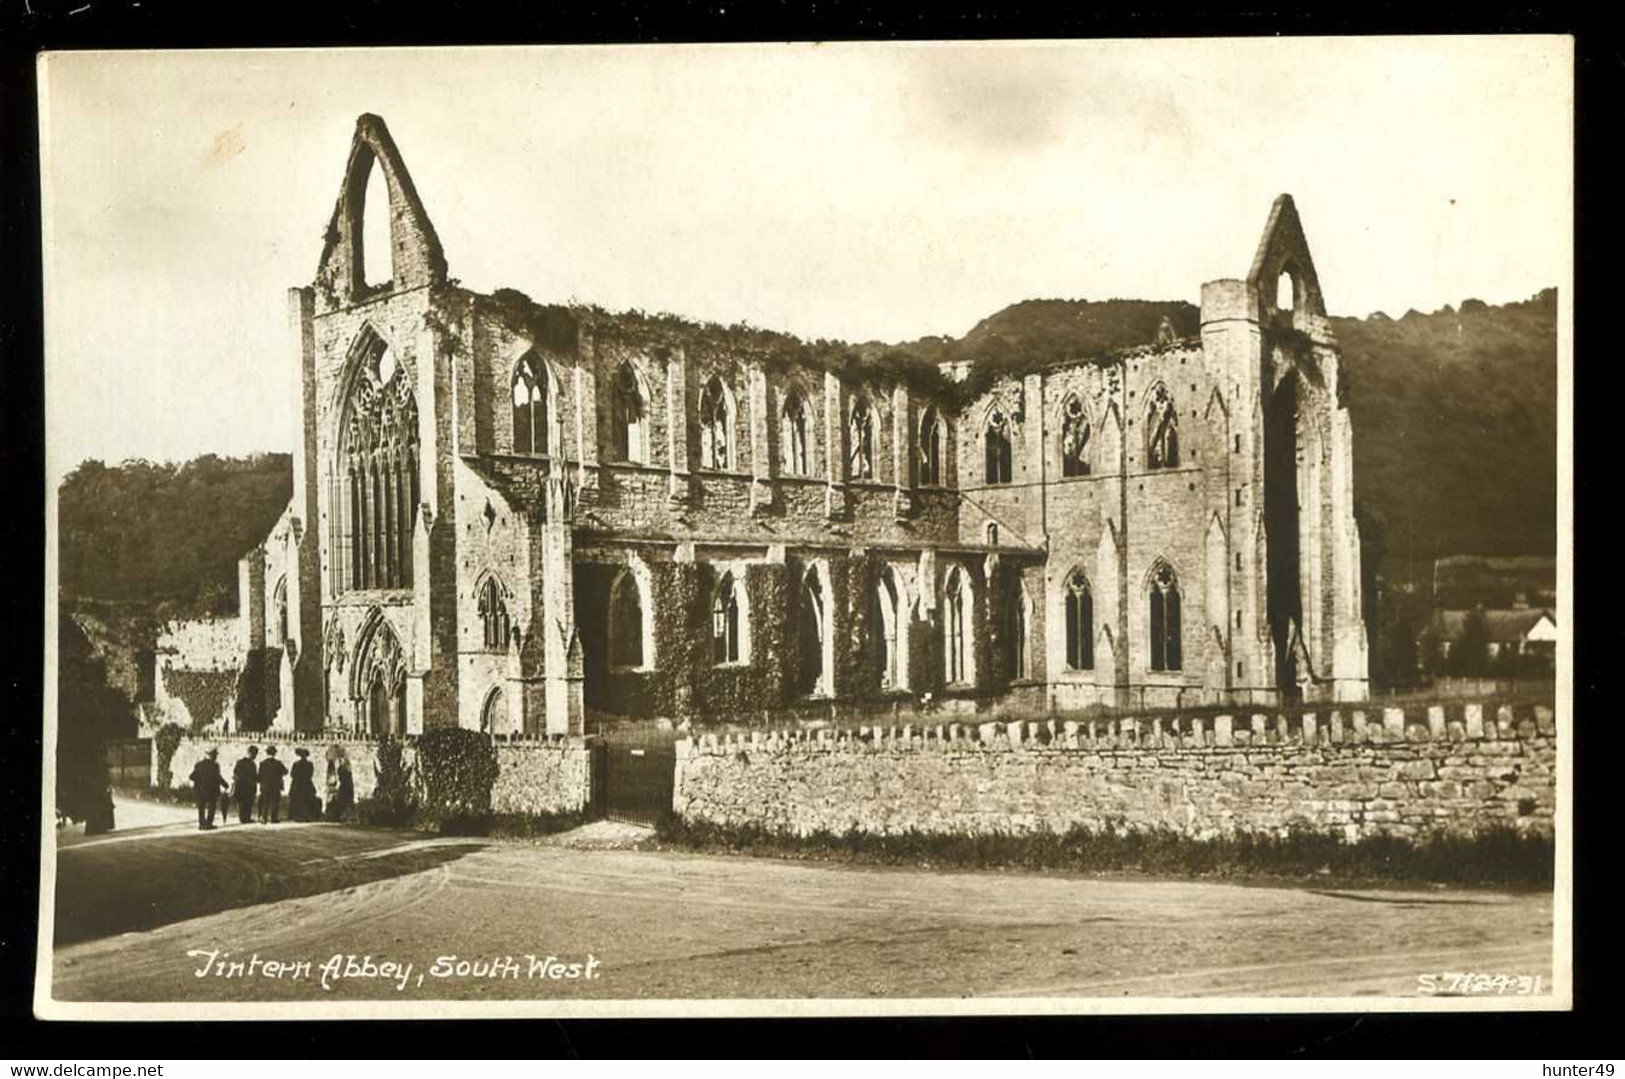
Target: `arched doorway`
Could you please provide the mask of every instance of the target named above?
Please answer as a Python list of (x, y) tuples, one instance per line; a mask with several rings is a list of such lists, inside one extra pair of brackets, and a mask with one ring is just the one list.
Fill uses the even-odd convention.
[(359, 728), (377, 734), (389, 733), (400, 734), (407, 731), (405, 692), (406, 665), (404, 652), (394, 631), (379, 609), (375, 608), (363, 626), (352, 671), (350, 692)]

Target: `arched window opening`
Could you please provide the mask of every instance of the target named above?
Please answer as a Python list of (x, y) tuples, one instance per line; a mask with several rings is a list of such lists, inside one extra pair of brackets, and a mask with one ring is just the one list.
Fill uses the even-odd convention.
[(962, 570), (957, 568), (950, 572), (945, 589), (944, 615), (945, 629), (945, 677), (948, 684), (968, 684), (971, 679), (971, 640), (968, 632), (971, 619), (969, 587)]
[(919, 437), (919, 484), (926, 486), (940, 486), (943, 481), (943, 453), (944, 435), (940, 418), (934, 406), (925, 409), (920, 422)]
[(486, 651), (505, 651), (509, 646), (511, 631), (509, 617), (501, 591), (494, 577), (487, 579), (480, 593), (478, 608), (483, 627), (483, 643)]
[(985, 468), (985, 482), (990, 485), (1012, 483), (1012, 445), (1008, 420), (1002, 410), (994, 409), (989, 413), (985, 436), (986, 457)]
[(629, 362), (623, 361), (617, 370), (614, 386), (613, 413), (614, 452), (617, 460), (635, 463), (648, 463), (646, 423), (646, 405), (637, 374)]
[(812, 469), (810, 454), (809, 431), (810, 423), (806, 401), (798, 390), (793, 390), (786, 399), (783, 411), (782, 434), (782, 448), (785, 473), (794, 476), (810, 476)]
[(986, 541), (989, 546), (998, 546), (1000, 533), (998, 523), (987, 523), (985, 531)]
[(549, 391), (546, 366), (533, 352), (527, 352), (521, 360), (514, 375), (512, 385), (513, 419), (513, 453), (527, 455), (546, 455), (549, 451), (551, 433)]
[(287, 597), (287, 590), (286, 577), (279, 579), (274, 589), (274, 604), (276, 616), (276, 628), (275, 647), (284, 647), (290, 636)]
[(1065, 590), (1066, 657), (1068, 668), (1074, 670), (1093, 670), (1093, 619), (1092, 596), (1087, 580), (1081, 570), (1074, 570), (1067, 580)]
[(816, 570), (809, 569), (803, 580), (797, 612), (797, 641), (799, 646), (798, 691), (803, 695), (815, 695), (824, 691), (824, 641), (827, 630), (825, 602), (821, 583)]
[(362, 216), (361, 241), (361, 282), (371, 288), (382, 288), (390, 285), (394, 274), (392, 250), (391, 211), (388, 184), (382, 168), (375, 160), (370, 164), (360, 212)]
[(859, 396), (853, 401), (849, 434), (850, 448), (849, 473), (851, 479), (874, 479), (875, 437), (872, 409), (865, 397)]
[(626, 668), (640, 668), (645, 665), (644, 642), (644, 615), (642, 598), (637, 581), (630, 571), (623, 571), (616, 579), (611, 588), (609, 610), (609, 649), (611, 666)]
[(1063, 409), (1061, 440), (1063, 477), (1086, 476), (1090, 471), (1087, 454), (1092, 433), (1090, 424), (1081, 401), (1076, 395), (1068, 397)]
[(1166, 386), (1159, 384), (1152, 395), (1148, 413), (1147, 429), (1150, 433), (1147, 452), (1147, 468), (1152, 469), (1174, 468), (1179, 466), (1179, 447), (1176, 409)]
[(1149, 618), (1151, 665), (1152, 671), (1178, 671), (1182, 669), (1181, 598), (1176, 577), (1168, 563), (1159, 563), (1153, 572), (1149, 594)]
[(745, 656), (742, 641), (744, 615), (740, 582), (729, 572), (723, 576), (714, 594), (712, 608), (713, 659), (716, 664), (743, 662)]
[(392, 719), (389, 700), (382, 674), (378, 673), (372, 680), (368, 696), (369, 729), (375, 734), (391, 733), (391, 725)]
[(1009, 590), (1005, 602), (1004, 633), (1004, 646), (1007, 677), (1012, 680), (1023, 680), (1029, 677), (1027, 638), (1026, 594), (1018, 580)]
[(334, 551), (341, 562), (338, 578), (350, 589), (397, 589), (413, 585), (412, 537), (417, 507), (417, 476), (418, 417), (409, 375), (382, 341), (374, 338), (367, 344), (346, 403), (335, 475), (343, 476), (343, 491), (336, 491), (332, 513), (344, 522)]
[(874, 609), (871, 621), (876, 646), (875, 655), (879, 688), (884, 691), (902, 687), (901, 665), (904, 661), (899, 654), (899, 620), (904, 614), (892, 572), (888, 568), (882, 572), (874, 594)]
[(505, 697), (503, 689), (499, 686), (492, 690), (486, 700), (481, 716), (481, 731), (492, 734), (505, 732), (508, 727)]
[(702, 390), (700, 400), (700, 442), (701, 468), (727, 470), (734, 468), (733, 425), (733, 409), (731, 395), (719, 377), (713, 376)]
[(1289, 269), (1283, 268), (1277, 279), (1276, 285), (1275, 306), (1278, 311), (1289, 313), (1295, 311), (1297, 296), (1297, 285)]

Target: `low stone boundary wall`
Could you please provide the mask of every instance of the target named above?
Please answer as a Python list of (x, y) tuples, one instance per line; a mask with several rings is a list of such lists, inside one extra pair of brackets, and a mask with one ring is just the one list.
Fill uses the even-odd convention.
[[(591, 788), (590, 751), (585, 738), (540, 737), (495, 741), (500, 771), (493, 788), (493, 811), (499, 814), (559, 813), (584, 809), (589, 803)], [(262, 757), (266, 746), (277, 745), (279, 759), (289, 766), (296, 760), (295, 748), (309, 748), (318, 795), (324, 798), (329, 750), (338, 746), (350, 761), (356, 801), (371, 797), (377, 786), (378, 739), (346, 733), (336, 737), (285, 732), (264, 733), (182, 737), (171, 762), (171, 788), (179, 788), (188, 783), (192, 767), (211, 748), (218, 748), (221, 769), (229, 783), (232, 767), (250, 745), (259, 745)], [(409, 771), (416, 767), (415, 739), (403, 738), (403, 764)], [(157, 748), (154, 744), (152, 768), (155, 782), (158, 774)]]
[(678, 743), (674, 809), (689, 819), (791, 832), (957, 833), (1169, 828), (1194, 837), (1303, 828), (1355, 838), (1382, 833), (1413, 837), (1440, 831), (1467, 836), (1494, 824), (1551, 835), (1556, 802), (1556, 732), (1551, 709), (1469, 704), (1429, 707), (1410, 716), (1400, 709), (1337, 709), (1311, 713), (891, 726), (701, 736)]

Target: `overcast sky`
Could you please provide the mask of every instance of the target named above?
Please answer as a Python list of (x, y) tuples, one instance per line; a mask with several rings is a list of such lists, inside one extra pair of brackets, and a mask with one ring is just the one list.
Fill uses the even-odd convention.
[(58, 477), (86, 457), (171, 459), (292, 448), (297, 420), (295, 361), (286, 334), (286, 289), (311, 283), (358, 113), (373, 111), (386, 119), (445, 247), (452, 275), (479, 291), (515, 286), (541, 302), (573, 299), (859, 341), (961, 333), (1003, 306), (1029, 297), (1198, 299), (1202, 281), (1245, 276), (1273, 197), (1294, 194), (1332, 314), (1429, 310), (1470, 297), (1504, 303), (1568, 279), (1571, 224), (1571, 56), (1567, 40), (1505, 37), (919, 46), (756, 46), (424, 51), (53, 54), (42, 65), (46, 219), (48, 470)]

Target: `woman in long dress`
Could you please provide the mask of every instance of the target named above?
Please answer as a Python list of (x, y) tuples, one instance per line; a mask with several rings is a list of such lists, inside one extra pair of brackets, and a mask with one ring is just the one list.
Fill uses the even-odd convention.
[(299, 759), (293, 765), (290, 770), (289, 811), (293, 821), (310, 821), (316, 819), (316, 793), (313, 780), (314, 767), (309, 759), (309, 750), (300, 746), (295, 751)]

